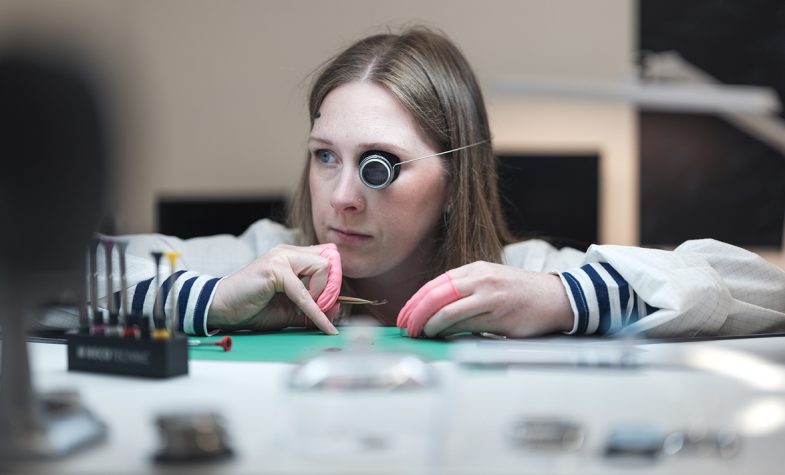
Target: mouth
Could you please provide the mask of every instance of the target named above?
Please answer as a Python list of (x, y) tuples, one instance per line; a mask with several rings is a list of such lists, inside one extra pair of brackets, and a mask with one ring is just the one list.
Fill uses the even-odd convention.
[(331, 227), (327, 229), (331, 235), (332, 234), (335, 239), (341, 243), (351, 244), (363, 242), (372, 238), (372, 236), (370, 235), (347, 229), (343, 229)]

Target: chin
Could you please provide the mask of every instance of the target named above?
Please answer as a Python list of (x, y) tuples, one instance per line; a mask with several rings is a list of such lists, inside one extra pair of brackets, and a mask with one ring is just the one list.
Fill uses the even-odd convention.
[(342, 263), (343, 268), (342, 269), (344, 277), (352, 279), (361, 279), (371, 277), (376, 274), (369, 269), (363, 267), (351, 266)]
[(342, 268), (343, 276), (352, 279), (360, 279), (372, 277), (380, 274), (379, 266), (372, 262), (365, 261), (363, 262), (353, 262), (350, 260), (346, 260), (342, 258)]

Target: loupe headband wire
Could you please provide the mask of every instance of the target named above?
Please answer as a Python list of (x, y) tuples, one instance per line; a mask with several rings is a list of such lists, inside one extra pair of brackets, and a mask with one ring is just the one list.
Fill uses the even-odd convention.
[(457, 151), (476, 146), (488, 142), (488, 140), (483, 140), (478, 142), (449, 150), (416, 158), (404, 161), (399, 162), (393, 165), (393, 168), (400, 165), (428, 158), (434, 157), (451, 153)]

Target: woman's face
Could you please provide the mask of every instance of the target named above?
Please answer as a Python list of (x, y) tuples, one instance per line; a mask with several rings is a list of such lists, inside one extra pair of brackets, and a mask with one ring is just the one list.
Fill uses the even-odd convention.
[(434, 250), (434, 240), (446, 199), (446, 174), (440, 158), (422, 160), (402, 165), (397, 179), (385, 189), (377, 190), (366, 187), (360, 180), (358, 168), (360, 156), (371, 149), (395, 154), (403, 161), (439, 152), (417, 125), (413, 117), (389, 91), (377, 84), (364, 80), (341, 85), (326, 96), (317, 115), (308, 142), (311, 161), (309, 179), (314, 226), (319, 243), (334, 242), (340, 250), (344, 275), (351, 278), (365, 278), (387, 275), (393, 279), (406, 279), (414, 272), (422, 272)]

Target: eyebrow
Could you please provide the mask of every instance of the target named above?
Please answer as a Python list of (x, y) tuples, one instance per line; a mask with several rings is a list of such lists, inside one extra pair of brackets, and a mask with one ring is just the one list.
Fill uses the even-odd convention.
[(307, 142), (309, 144), (316, 143), (331, 146), (333, 145), (332, 141), (323, 138), (311, 136), (309, 136)]

